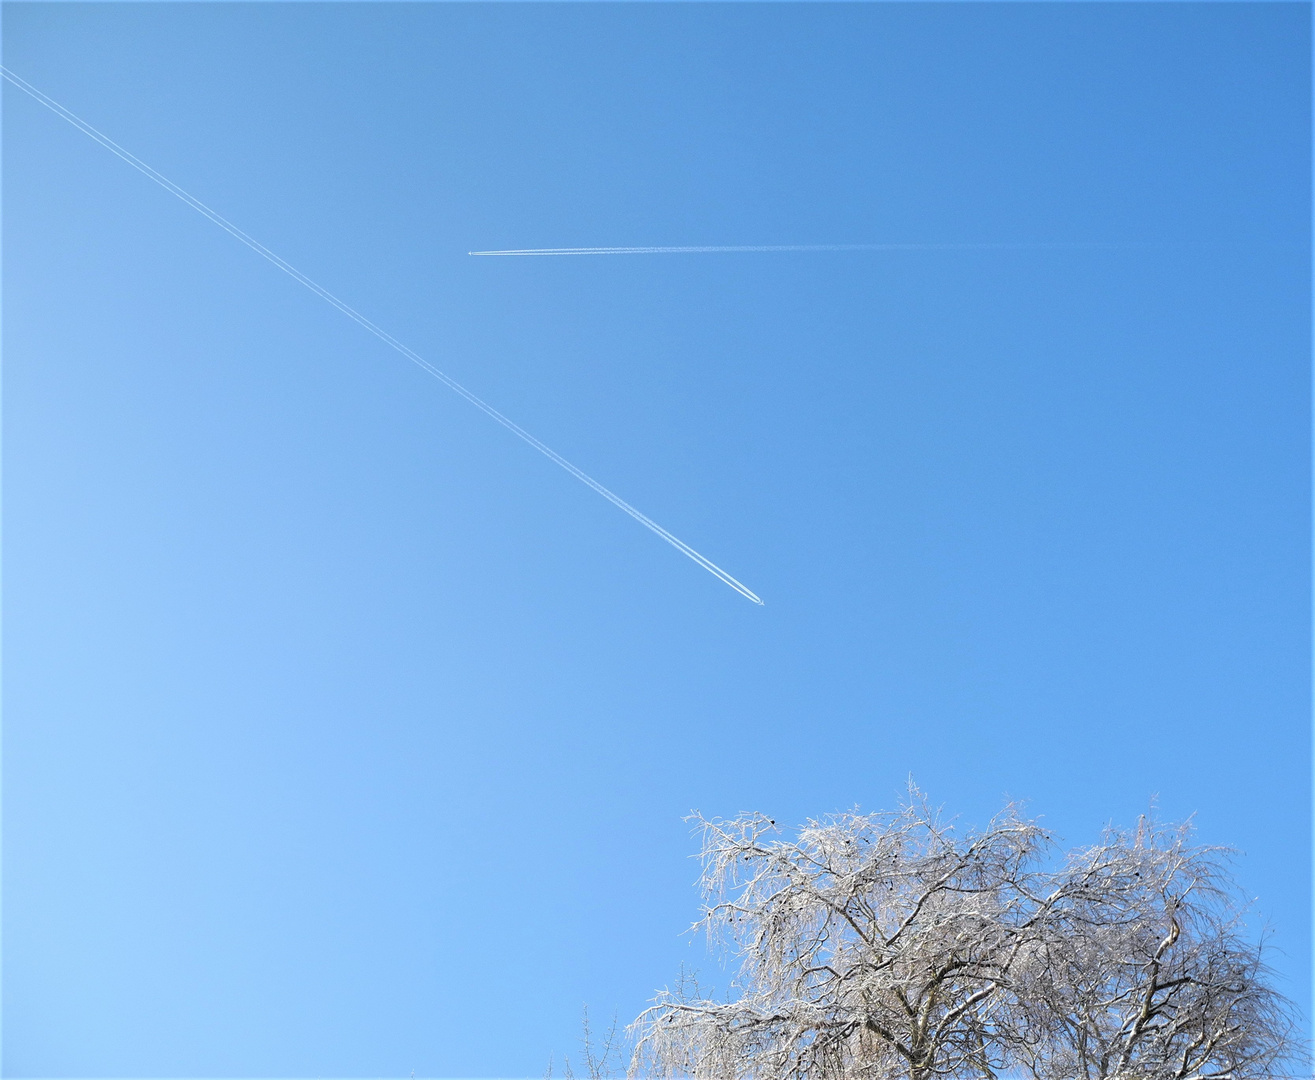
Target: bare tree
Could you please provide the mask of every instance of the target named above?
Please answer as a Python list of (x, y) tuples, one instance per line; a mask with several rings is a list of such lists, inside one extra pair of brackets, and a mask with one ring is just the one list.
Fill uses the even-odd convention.
[[(596, 1037), (590, 1023), (588, 1005), (582, 1006), (582, 1021), (581, 1048), (587, 1080), (609, 1080), (621, 1074), (621, 1062), (623, 1058), (623, 1037), (619, 1030), (615, 1014), (601, 1038)], [(563, 1055), (563, 1080), (577, 1080), (569, 1055)], [(554, 1062), (551, 1056), (542, 1080), (554, 1080)]]
[(1001, 1058), (993, 1031), (1012, 984), (1011, 970), (1036, 935), (1046, 907), (1037, 867), (1049, 841), (1040, 828), (1009, 807), (983, 831), (960, 836), (935, 813), (916, 790), (897, 814), (843, 814), (807, 824), (795, 841), (774, 840), (775, 822), (754, 813), (725, 822), (696, 818), (703, 835), (703, 884), (706, 901), (700, 927), (741, 959), (734, 997), (722, 1003), (673, 991), (661, 994), (637, 1022), (637, 1071), (723, 1080), (733, 1077), (991, 1077)]
[(1292, 1006), (1273, 989), (1264, 957), (1264, 941), (1248, 938), (1241, 918), (1246, 909), (1228, 871), (1226, 849), (1192, 846), (1190, 827), (1164, 828), (1145, 818), (1133, 833), (1108, 830), (1101, 845), (1072, 854), (1060, 874), (1062, 898), (1047, 917), (1047, 932), (1019, 976), (1027, 985), (1012, 1018), (1012, 1057), (1038, 1080), (1241, 1080), (1286, 1075), (1297, 1063), (1296, 1028)]
[(740, 962), (726, 1000), (714, 1000), (689, 981), (661, 993), (635, 1023), (631, 1074), (704, 1080), (939, 1080), (992, 1080), (1003, 1071), (1030, 1073), (1034, 1080), (1248, 1080), (1277, 1076), (1296, 1059), (1292, 1006), (1269, 986), (1261, 945), (1247, 942), (1236, 894), (1217, 850), (1190, 847), (1188, 831), (1156, 829), (1147, 822), (1134, 834), (1108, 833), (1100, 846), (1073, 854), (1058, 870), (1045, 868), (1052, 841), (1010, 805), (982, 831), (959, 834), (912, 787), (907, 802), (896, 814), (842, 814), (808, 823), (794, 840), (780, 839), (775, 821), (755, 813), (724, 821), (693, 816), (702, 837), (703, 914), (695, 925)]

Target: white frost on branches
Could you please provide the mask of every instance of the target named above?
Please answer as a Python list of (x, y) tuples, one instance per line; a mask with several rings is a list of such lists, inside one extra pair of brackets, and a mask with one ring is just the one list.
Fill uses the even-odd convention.
[(659, 995), (635, 1023), (632, 1075), (703, 1080), (923, 1080), (1028, 1075), (1037, 1080), (1246, 1080), (1283, 1075), (1296, 1058), (1292, 1007), (1268, 985), (1262, 945), (1245, 938), (1236, 891), (1224, 869), (1225, 851), (1191, 846), (1188, 829), (1162, 830), (1145, 821), (1135, 833), (1108, 832), (1099, 846), (1073, 854), (1058, 870), (1049, 869), (1052, 839), (1011, 804), (983, 830), (959, 835), (914, 789), (901, 811), (885, 814), (847, 813), (809, 822), (794, 840), (782, 840), (775, 822), (757, 813), (724, 821), (693, 817), (702, 836), (703, 917), (695, 924), (740, 964), (729, 998), (715, 1001), (687, 981)]
[(1100, 845), (1072, 855), (1060, 875), (1063, 893), (1023, 974), (1027, 1006), (1016, 1015), (1015, 1059), (1036, 1079), (1124, 1077), (1151, 1080), (1228, 1080), (1282, 1076), (1293, 1064), (1295, 1022), (1290, 1004), (1270, 987), (1271, 975), (1264, 962), (1264, 943), (1247, 939), (1241, 917), (1245, 907), (1227, 871), (1227, 851), (1192, 846), (1189, 827), (1164, 828), (1144, 819), (1132, 834), (1109, 830)]

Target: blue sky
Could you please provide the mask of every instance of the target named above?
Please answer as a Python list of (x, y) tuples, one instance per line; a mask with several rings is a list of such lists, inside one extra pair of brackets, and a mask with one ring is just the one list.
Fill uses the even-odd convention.
[[(1272, 925), (1283, 984), (1306, 1007), (1309, 995), (1309, 8), (1303, 5), (97, 5), (5, 3), (3, 61), (325, 285), (750, 586), (767, 606), (748, 603), (233, 240), (35, 103), (6, 88), (4, 104), (4, 1073), (13, 1076), (525, 1076), (576, 1045), (580, 1004), (627, 1019), (684, 964), (717, 969), (681, 932), (698, 910), (685, 812), (767, 811), (780, 820), (895, 803), (909, 775), (970, 823), (1018, 796), (1074, 845), (1158, 802), (1166, 818), (1195, 815), (1203, 839), (1244, 849), (1238, 875)], [(468, 258), (468, 249), (575, 245), (1069, 242), (1123, 247), (502, 260)]]

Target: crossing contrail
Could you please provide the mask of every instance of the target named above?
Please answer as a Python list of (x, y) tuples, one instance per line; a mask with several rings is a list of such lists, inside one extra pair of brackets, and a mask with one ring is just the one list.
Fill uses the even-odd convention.
[(538, 439), (371, 321), (200, 201), (63, 106), (0, 64), (0, 76), (39, 102), (257, 253), (486, 414), (744, 597), (761, 606), (764, 602), (749, 588), (557, 453)]
[(469, 251), (470, 256), (562, 256), (737, 253), (903, 251), (939, 251), (1053, 249), (1150, 247), (1163, 245), (1113, 242), (1060, 242), (906, 243), (776, 245), (727, 245), (568, 247)]

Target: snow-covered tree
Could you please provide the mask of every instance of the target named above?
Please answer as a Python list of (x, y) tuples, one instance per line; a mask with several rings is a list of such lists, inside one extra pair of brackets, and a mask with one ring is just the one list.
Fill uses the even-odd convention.
[(661, 993), (635, 1023), (633, 1074), (703, 1080), (925, 1080), (1029, 1074), (1037, 1080), (1248, 1080), (1279, 1076), (1295, 1058), (1293, 1010), (1270, 985), (1261, 945), (1246, 937), (1222, 852), (1191, 846), (1187, 829), (1164, 830), (1145, 823), (1133, 834), (1109, 832), (1100, 846), (1076, 853), (1055, 869), (1051, 839), (1011, 805), (980, 831), (957, 832), (914, 790), (900, 812), (885, 814), (846, 813), (806, 823), (794, 839), (782, 839), (775, 821), (756, 813), (720, 821), (694, 816), (702, 837), (703, 916), (696, 924), (739, 963), (730, 994), (716, 1001), (688, 982)]
[(1047, 930), (1018, 976), (1024, 989), (1008, 1040), (1014, 1060), (1037, 1080), (1231, 1080), (1281, 1076), (1293, 1066), (1296, 1029), (1291, 1005), (1276, 992), (1264, 960), (1264, 944), (1247, 935), (1241, 919), (1246, 907), (1227, 869), (1228, 851), (1192, 845), (1189, 827), (1163, 828), (1145, 818), (1132, 833), (1109, 830), (1099, 846), (1074, 853), (1058, 876), (1063, 894), (1048, 915)]

